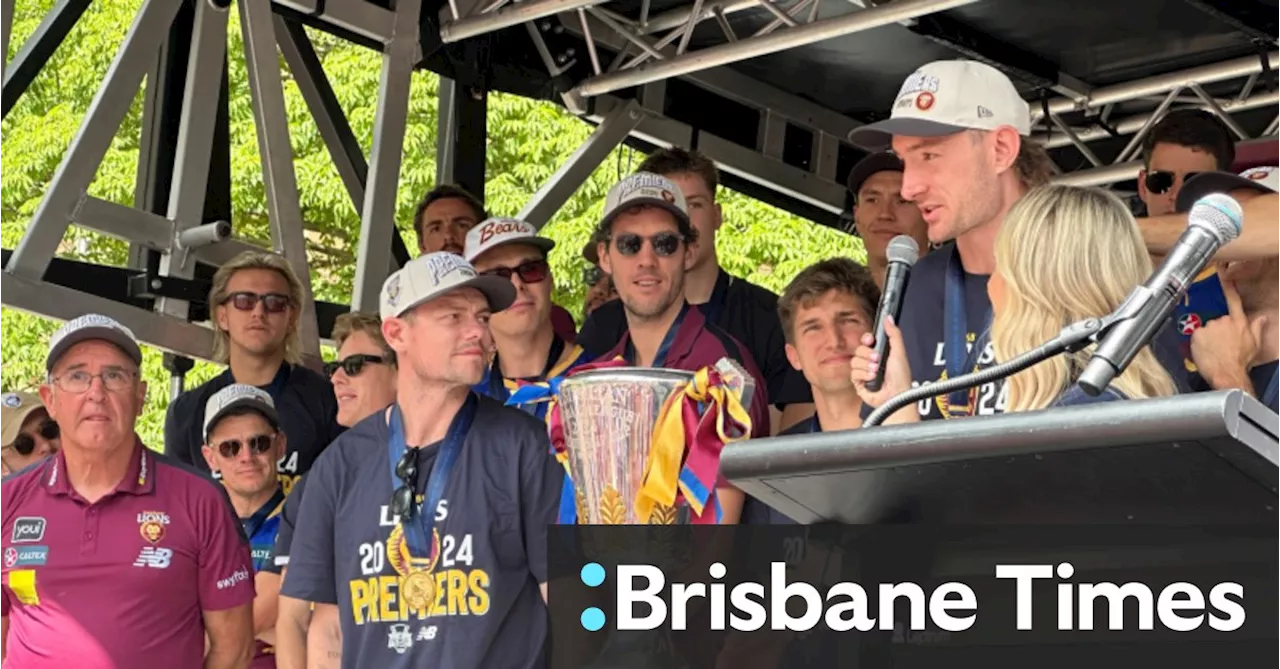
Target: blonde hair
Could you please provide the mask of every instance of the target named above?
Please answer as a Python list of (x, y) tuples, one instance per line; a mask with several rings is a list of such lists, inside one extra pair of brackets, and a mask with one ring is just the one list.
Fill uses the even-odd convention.
[(395, 365), (395, 353), (385, 340), (382, 330), (382, 321), (379, 315), (369, 312), (360, 312), (356, 311), (342, 314), (337, 317), (332, 332), (332, 338), (339, 349), (349, 337), (358, 332), (364, 333), (381, 349), (383, 358), (391, 365)]
[(284, 278), (288, 286), (289, 296), (292, 309), (288, 331), (284, 344), (286, 362), (298, 365), (301, 361), (301, 344), (298, 329), (298, 321), (303, 295), (302, 284), (287, 261), (280, 255), (264, 251), (244, 251), (217, 269), (213, 279), (208, 302), (214, 331), (214, 346), (212, 355), (215, 361), (224, 364), (229, 364), (230, 342), (229, 334), (217, 325), (216, 309), (229, 299), (228, 283), (237, 271), (257, 269), (275, 271)]
[[(1115, 310), (1133, 289), (1151, 273), (1151, 262), (1132, 214), (1116, 196), (1098, 189), (1053, 185), (1031, 189), (1009, 210), (995, 243), (996, 268), (1005, 284), (1005, 303), (992, 324), (992, 341), (997, 359), (1009, 360), (1053, 338), (1066, 325), (1091, 317), (1101, 317)], [(1068, 389), (1090, 359), (1092, 346), (1076, 353), (1051, 358), (1009, 378), (1008, 411), (1025, 411), (1046, 408)], [(1111, 385), (1130, 399), (1173, 395), (1175, 384), (1148, 347), (1143, 348), (1123, 373)]]

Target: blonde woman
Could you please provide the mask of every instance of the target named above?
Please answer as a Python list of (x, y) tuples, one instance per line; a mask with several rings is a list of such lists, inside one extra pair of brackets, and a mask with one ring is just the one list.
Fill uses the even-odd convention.
[[(1114, 311), (1133, 289), (1152, 273), (1152, 265), (1135, 221), (1125, 205), (1112, 194), (1097, 189), (1050, 185), (1032, 189), (1009, 210), (995, 243), (996, 270), (987, 283), (992, 308), (991, 339), (997, 360), (1009, 360), (1053, 338), (1065, 325), (1091, 317), (1102, 317)], [(1005, 380), (1005, 411), (1026, 411), (1083, 403), (1174, 395), (1175, 383), (1148, 345), (1101, 395), (1092, 398), (1073, 384), (1091, 356), (1092, 346), (1074, 354), (1055, 356)], [(874, 376), (876, 361), (866, 336), (851, 364), (853, 381), (864, 401), (875, 406), (909, 387), (910, 372), (898, 329), (889, 324), (891, 354), (886, 363), (885, 387), (875, 394), (867, 391), (864, 383)], [(919, 418), (912, 406), (896, 413), (885, 423), (910, 422)]]

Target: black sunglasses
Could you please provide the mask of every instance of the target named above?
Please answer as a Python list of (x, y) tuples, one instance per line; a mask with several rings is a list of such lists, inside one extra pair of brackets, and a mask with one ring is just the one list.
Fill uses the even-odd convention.
[(514, 268), (498, 267), (479, 273), (485, 276), (498, 276), (508, 280), (514, 275), (519, 276), (523, 283), (528, 284), (540, 283), (548, 277), (550, 270), (549, 265), (545, 259), (526, 261)]
[(291, 298), (287, 295), (276, 293), (259, 294), (250, 292), (237, 292), (229, 295), (224, 304), (229, 302), (239, 311), (253, 311), (261, 300), (264, 310), (268, 313), (282, 313), (292, 304)]
[(683, 238), (675, 232), (662, 232), (649, 237), (645, 237), (631, 233), (627, 233), (616, 236), (611, 240), (614, 248), (623, 256), (633, 256), (639, 253), (647, 240), (658, 257), (670, 257), (678, 251)]
[(366, 364), (383, 364), (385, 361), (382, 356), (365, 354), (353, 354), (343, 359), (325, 363), (324, 369), (326, 377), (332, 378), (339, 369), (343, 370), (348, 377), (354, 377), (360, 374)]
[(402, 520), (407, 520), (412, 517), (414, 506), (414, 500), (418, 469), (417, 468), (417, 449), (407, 448), (395, 468), (396, 475), (403, 484), (393, 492), (389, 506), (390, 512)]
[[(1177, 173), (1166, 171), (1149, 171), (1145, 177), (1145, 186), (1149, 192), (1156, 194), (1163, 194), (1168, 192), (1173, 186), (1177, 178)], [(1196, 172), (1189, 172), (1182, 176), (1183, 183), (1200, 173)]]
[[(34, 450), (36, 445), (34, 437), (27, 433), (19, 433), (14, 440), (13, 445), (14, 450), (23, 456), (30, 455)], [(57, 423), (49, 419), (45, 419), (36, 428), (35, 433), (45, 440), (53, 440), (58, 438), (60, 433)]]
[[(253, 455), (260, 455), (270, 450), (274, 442), (274, 435), (255, 435), (243, 441)], [(242, 441), (233, 439), (220, 442), (215, 448), (223, 458), (234, 458), (238, 456), (242, 447)]]
[(588, 287), (594, 286), (604, 279), (606, 275), (600, 267), (596, 266), (591, 266), (583, 269), (583, 282)]

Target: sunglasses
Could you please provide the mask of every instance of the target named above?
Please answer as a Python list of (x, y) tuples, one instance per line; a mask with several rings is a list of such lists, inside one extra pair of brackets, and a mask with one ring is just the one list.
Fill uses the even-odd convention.
[(514, 275), (518, 276), (523, 283), (528, 284), (540, 283), (549, 276), (550, 268), (546, 260), (532, 260), (523, 263), (514, 268), (498, 267), (479, 273), (485, 276), (497, 276), (508, 280)]
[(244, 440), (227, 440), (219, 443), (216, 447), (217, 452), (224, 458), (234, 458), (238, 456), (244, 444), (253, 455), (260, 455), (267, 452), (272, 448), (274, 441), (274, 435), (256, 435)]
[(349, 377), (356, 377), (361, 373), (366, 364), (383, 364), (385, 361), (382, 356), (365, 354), (353, 354), (343, 359), (325, 363), (324, 369), (326, 377), (332, 378), (340, 368)]
[(291, 306), (292, 300), (288, 295), (276, 293), (259, 294), (250, 292), (237, 292), (229, 295), (224, 304), (229, 303), (239, 311), (253, 311), (260, 301), (266, 313), (281, 313)]
[(583, 281), (586, 286), (590, 287), (594, 286), (604, 279), (606, 275), (600, 267), (596, 266), (593, 266), (583, 269)]
[(410, 519), (413, 515), (415, 491), (418, 471), (417, 464), (417, 450), (409, 447), (395, 467), (395, 474), (403, 484), (393, 492), (390, 502), (389, 507), (390, 513), (404, 520)]
[(648, 237), (644, 237), (633, 233), (620, 234), (611, 240), (613, 246), (622, 256), (633, 256), (639, 253), (647, 240), (658, 257), (670, 257), (678, 251), (683, 240), (681, 236), (673, 232), (663, 232)]
[[(1165, 194), (1172, 188), (1177, 179), (1177, 173), (1166, 171), (1149, 171), (1145, 177), (1145, 186), (1148, 191), (1155, 194)], [(1183, 183), (1200, 173), (1196, 172), (1189, 172), (1182, 176)]]
[[(27, 433), (19, 433), (13, 443), (13, 447), (19, 454), (24, 456), (29, 455), (35, 450), (36, 445), (34, 437)], [(59, 429), (57, 424), (51, 420), (46, 419), (37, 426), (35, 433), (43, 439), (47, 441), (59, 438)]]

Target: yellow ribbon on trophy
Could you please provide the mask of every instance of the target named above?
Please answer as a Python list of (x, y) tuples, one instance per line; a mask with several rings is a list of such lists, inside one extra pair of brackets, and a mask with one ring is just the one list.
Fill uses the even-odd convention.
[[(664, 403), (654, 428), (650, 450), (635, 507), (638, 519), (648, 519), (657, 505), (671, 506), (676, 502), (677, 491), (682, 494), (690, 506), (695, 524), (713, 524), (719, 521), (719, 507), (714, 515), (704, 513), (705, 506), (712, 500), (717, 476), (720, 452), (725, 444), (745, 438), (751, 431), (751, 420), (738, 395), (725, 387), (718, 372), (708, 366), (696, 371), (693, 381), (685, 384)], [(704, 404), (706, 411), (699, 411)]]

